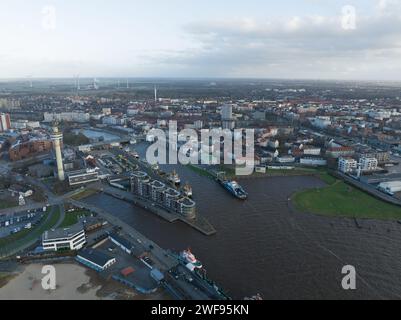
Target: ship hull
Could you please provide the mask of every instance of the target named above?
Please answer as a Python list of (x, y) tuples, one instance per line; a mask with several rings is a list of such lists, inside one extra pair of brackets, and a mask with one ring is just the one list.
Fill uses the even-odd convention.
[(232, 195), (238, 199), (242, 200), (246, 200), (247, 198), (247, 194), (245, 192), (241, 193), (236, 192), (229, 184), (229, 182), (225, 181), (220, 181), (219, 179), (219, 182), (223, 187), (226, 190)]

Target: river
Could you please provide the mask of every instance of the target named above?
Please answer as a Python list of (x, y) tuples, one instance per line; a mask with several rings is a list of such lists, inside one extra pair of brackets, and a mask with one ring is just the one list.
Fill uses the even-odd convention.
[[(196, 174), (188, 168), (180, 166), (171, 166), (170, 171), (174, 167), (181, 177), (182, 182), (188, 182), (192, 185), (199, 212), (206, 217), (217, 229), (217, 235), (207, 237), (181, 223), (170, 224), (146, 211), (123, 201), (103, 195), (95, 195), (85, 200), (110, 211), (164, 248), (179, 251), (189, 247), (203, 263), (208, 272), (209, 277), (226, 289), (231, 296), (238, 299), (258, 293), (262, 294), (264, 299), (366, 299), (401, 298), (401, 278), (399, 274), (401, 270), (401, 225), (396, 222), (386, 221), (359, 220), (359, 228), (353, 219), (331, 218), (293, 212), (289, 203), (289, 198), (293, 193), (306, 188), (323, 187), (324, 183), (315, 177), (278, 177), (245, 179), (240, 182), (249, 194), (249, 199), (243, 202), (234, 198), (213, 180)], [(340, 271), (344, 265), (354, 265), (357, 273), (357, 289), (348, 291), (342, 289), (341, 282), (343, 276)]]

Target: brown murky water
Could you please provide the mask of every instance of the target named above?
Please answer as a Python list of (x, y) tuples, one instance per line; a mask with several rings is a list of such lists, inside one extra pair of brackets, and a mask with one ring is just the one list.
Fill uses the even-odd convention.
[[(240, 298), (259, 293), (266, 299), (358, 299), (399, 298), (401, 294), (401, 249), (401, 225), (396, 222), (376, 221), (359, 221), (359, 228), (353, 219), (329, 218), (292, 212), (287, 199), (292, 194), (301, 189), (323, 186), (321, 180), (311, 177), (280, 177), (257, 179), (246, 179), (240, 182), (249, 194), (249, 199), (243, 202), (234, 198), (220, 186), (210, 179), (201, 176), (184, 167), (174, 166), (180, 175), (183, 182), (187, 181), (193, 186), (194, 197), (198, 204), (199, 212), (208, 218), (219, 232), (215, 236), (207, 237), (181, 223), (170, 224), (141, 209), (116, 199), (102, 195), (96, 195), (86, 200), (112, 212), (163, 247), (177, 251), (190, 247), (206, 268), (210, 277), (227, 290), (233, 298)], [(357, 273), (357, 291), (344, 291), (341, 286), (341, 268), (347, 264), (355, 266)], [(173, 171), (171, 167), (165, 171)]]

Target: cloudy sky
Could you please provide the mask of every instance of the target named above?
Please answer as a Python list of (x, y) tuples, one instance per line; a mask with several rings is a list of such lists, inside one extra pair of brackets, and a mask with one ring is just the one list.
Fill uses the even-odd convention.
[(51, 0), (0, 0), (0, 78), (17, 77), (72, 77), (75, 73), (85, 77), (230, 77), (328, 79), (401, 80), (401, 0), (283, 0), (279, 1), (259, 0), (108, 0)]

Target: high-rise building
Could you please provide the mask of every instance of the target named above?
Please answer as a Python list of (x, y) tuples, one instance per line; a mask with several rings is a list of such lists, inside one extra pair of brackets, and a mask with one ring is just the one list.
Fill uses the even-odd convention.
[(221, 114), (222, 128), (225, 129), (229, 129), (231, 130), (235, 128), (235, 120), (233, 116), (232, 107), (231, 105), (224, 105), (221, 110)]
[(59, 131), (57, 122), (53, 122), (53, 132), (51, 136), (51, 138), (53, 142), (53, 146), (55, 151), (56, 157), (58, 175), (58, 179), (63, 182), (65, 179), (61, 149), (61, 144), (63, 137), (62, 133)]
[(10, 116), (9, 114), (1, 113), (0, 116), (0, 132), (3, 132), (9, 130), (11, 127), (11, 123)]

